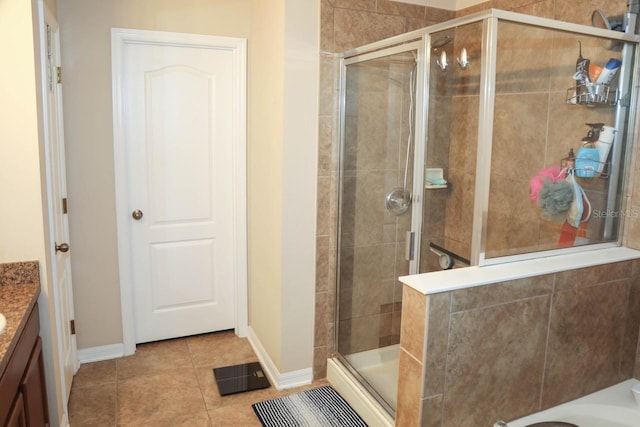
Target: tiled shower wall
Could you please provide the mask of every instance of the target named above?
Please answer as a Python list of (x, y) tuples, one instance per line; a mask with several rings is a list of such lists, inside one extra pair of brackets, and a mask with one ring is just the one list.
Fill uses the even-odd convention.
[[(334, 320), (336, 280), (337, 215), (338, 107), (338, 62), (333, 54), (368, 43), (453, 18), (453, 12), (384, 0), (321, 0), (321, 44), (318, 192), (316, 291), (316, 311), (314, 353), (314, 377), (319, 378), (326, 376), (326, 360), (334, 351)], [(587, 2), (571, 0), (494, 0), (456, 13), (460, 16), (492, 7), (582, 24), (590, 25), (592, 9), (601, 8), (609, 15), (621, 14), (626, 10), (626, 0), (592, 0)], [(640, 248), (640, 214), (628, 218), (626, 238), (627, 245)], [(630, 212), (640, 213), (640, 197), (634, 194), (627, 199), (631, 207)], [(637, 185), (633, 187), (640, 190), (640, 174), (634, 174)]]
[(396, 422), (398, 426), (462, 427), (488, 426), (499, 420), (512, 420), (582, 396), (640, 374), (640, 353), (638, 349), (640, 322), (640, 261), (636, 260), (499, 283), (473, 288), (425, 296), (405, 285), (402, 325), (399, 396)]

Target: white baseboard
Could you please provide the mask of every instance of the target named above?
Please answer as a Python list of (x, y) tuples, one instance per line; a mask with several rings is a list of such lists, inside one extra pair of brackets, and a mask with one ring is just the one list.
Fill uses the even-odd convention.
[(250, 325), (247, 330), (247, 337), (249, 342), (257, 356), (270, 382), (279, 390), (311, 384), (313, 380), (313, 369), (309, 368), (281, 374), (275, 365), (253, 329)]
[(281, 374), (280, 373), (280, 377), (278, 389), (284, 389), (298, 387), (311, 384), (313, 380), (313, 370), (314, 369), (310, 368), (300, 370)]
[(78, 350), (77, 354), (80, 364), (114, 359), (124, 356), (124, 344), (120, 343), (121, 344), (115, 344), (82, 349)]
[(249, 342), (257, 356), (271, 384), (277, 387), (278, 382), (279, 374), (278, 370), (260, 341), (255, 332), (250, 325), (247, 329), (247, 338)]

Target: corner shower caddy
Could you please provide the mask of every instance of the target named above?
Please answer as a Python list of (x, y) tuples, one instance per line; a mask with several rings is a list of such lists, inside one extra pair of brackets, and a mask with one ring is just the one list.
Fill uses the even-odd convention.
[(567, 89), (567, 93), (566, 100), (567, 104), (583, 105), (592, 107), (601, 106), (615, 106), (618, 101), (618, 91), (616, 88), (612, 88), (608, 85), (591, 82), (589, 83), (581, 84)]

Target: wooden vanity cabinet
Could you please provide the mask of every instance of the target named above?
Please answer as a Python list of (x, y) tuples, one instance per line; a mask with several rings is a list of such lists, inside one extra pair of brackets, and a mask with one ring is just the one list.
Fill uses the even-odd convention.
[(42, 351), (42, 339), (38, 337), (21, 384), (27, 426), (44, 426), (48, 425), (48, 419), (44, 371)]
[(22, 333), (12, 354), (7, 356), (9, 361), (5, 370), (0, 379), (0, 425), (7, 427), (47, 427), (49, 423), (44, 373), (41, 338), (39, 336), (39, 321), (37, 303), (32, 310)]
[(9, 414), (9, 417), (6, 424), (6, 427), (23, 427), (27, 426), (23, 397), (21, 392), (19, 392)]

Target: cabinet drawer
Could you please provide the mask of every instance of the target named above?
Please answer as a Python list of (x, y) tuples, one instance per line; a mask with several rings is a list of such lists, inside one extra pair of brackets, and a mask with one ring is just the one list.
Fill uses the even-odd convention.
[(25, 370), (39, 334), (39, 323), (38, 306), (36, 303), (27, 321), (17, 344), (11, 356), (4, 373), (0, 379), (0, 425), (4, 425), (7, 420), (12, 403), (19, 390)]

